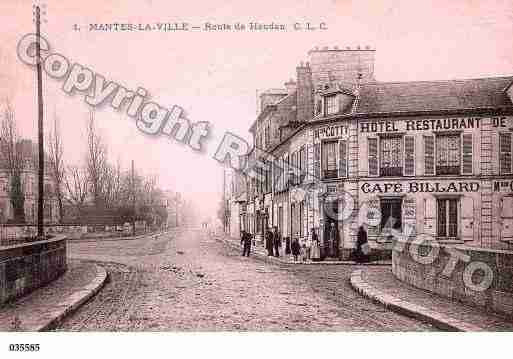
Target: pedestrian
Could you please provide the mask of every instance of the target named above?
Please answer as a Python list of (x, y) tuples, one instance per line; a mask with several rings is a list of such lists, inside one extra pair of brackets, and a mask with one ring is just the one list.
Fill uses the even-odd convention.
[(294, 258), (294, 262), (296, 262), (298, 261), (298, 257), (300, 253), (300, 247), (299, 242), (297, 238), (294, 238), (291, 244), (291, 251)]
[(243, 252), (242, 256), (246, 256), (249, 257), (250, 255), (252, 238), (251, 234), (243, 230), (242, 233), (241, 244), (243, 244)]
[(265, 235), (266, 247), (268, 254), (268, 256), (273, 256), (273, 236), (272, 232), (270, 228), (268, 228)]
[(308, 253), (306, 252), (308, 251), (307, 246), (305, 242), (304, 241), (301, 245), (301, 258), (302, 262), (306, 262)]
[(277, 257), (279, 257), (279, 249), (281, 246), (281, 235), (276, 226), (274, 228), (273, 239), (274, 251), (274, 255)]
[(329, 256), (334, 258), (338, 257), (338, 231), (336, 227), (334, 222), (331, 222), (331, 224), (329, 234), (329, 239), (330, 243), (329, 244)]
[(354, 255), (355, 260), (359, 263), (360, 263), (364, 262), (368, 260), (368, 255), (370, 251), (370, 248), (368, 242), (367, 233), (362, 224), (358, 229), (356, 247)]
[(320, 259), (320, 245), (318, 236), (314, 228), (311, 228), (311, 253), (310, 257), (312, 261), (319, 261)]

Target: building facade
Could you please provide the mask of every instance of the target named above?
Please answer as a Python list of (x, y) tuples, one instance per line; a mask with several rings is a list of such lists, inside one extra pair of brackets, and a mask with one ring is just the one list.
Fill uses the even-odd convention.
[(246, 195), (237, 202), (244, 207), (245, 219), (240, 225), (255, 235), (256, 241), (261, 243), (267, 228), (276, 226), (285, 238), (296, 238), (307, 243), (311, 240), (312, 230), (318, 234), (324, 254), (328, 257), (332, 228), (336, 229), (337, 257), (347, 259), (355, 246), (358, 227), (363, 224), (367, 230), (370, 244), (375, 253), (389, 253), (394, 233), (417, 237), (421, 235), (432, 240), (491, 248), (511, 248), (513, 243), (513, 190), (512, 153), (513, 117), (513, 76), (460, 80), (403, 82), (380, 82), (375, 80), (373, 72), (375, 50), (369, 49), (316, 49), (309, 51), (309, 61), (297, 66), (297, 79), (288, 81), (282, 91), (274, 89), (260, 95), (261, 111), (250, 129), (255, 145), (247, 160), (250, 164), (258, 160), (265, 165), (256, 166), (257, 177), (240, 174), (246, 181)]
[[(22, 190), (24, 195), (25, 221), (30, 224), (37, 222), (37, 215), (38, 205), (37, 201), (38, 193), (37, 148), (31, 140), (21, 140), (18, 145), (25, 163), (21, 175)], [(0, 154), (0, 223), (4, 224), (13, 221), (14, 217), (14, 213), (9, 194), (12, 179), (6, 166), (3, 159), (2, 154)], [(57, 223), (59, 220), (58, 205), (55, 193), (55, 184), (50, 175), (45, 170), (44, 183), (44, 191), (45, 195), (44, 202), (44, 221), (47, 223)], [(51, 168), (47, 159), (45, 165), (45, 169)]]

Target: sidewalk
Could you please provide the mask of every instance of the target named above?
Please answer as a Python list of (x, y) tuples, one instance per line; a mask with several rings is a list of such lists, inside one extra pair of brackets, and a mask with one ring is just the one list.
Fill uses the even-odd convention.
[(52, 329), (67, 315), (74, 311), (98, 292), (104, 284), (107, 277), (106, 271), (101, 267), (94, 264), (68, 260), (68, 269), (65, 274), (53, 282), (37, 290), (10, 303), (4, 304), (0, 309), (0, 331), (43, 331)]
[[(371, 266), (375, 265), (384, 266), (391, 266), (391, 260), (385, 260), (369, 262), (364, 264), (358, 263), (354, 261), (342, 261), (338, 260), (318, 261), (294, 262), (292, 255), (285, 255), (284, 253), (280, 253), (280, 257), (268, 256), (264, 247), (259, 245), (251, 245), (251, 255), (272, 263), (282, 264), (309, 265), (362, 265)], [(222, 235), (220, 236), (213, 235), (214, 239), (224, 243), (242, 253), (242, 247), (239, 239)]]
[(469, 306), (411, 286), (396, 279), (391, 272), (391, 268), (377, 267), (355, 270), (351, 276), (351, 284), (353, 288), (364, 296), (382, 304), (389, 309), (414, 318), (425, 321), (442, 330), (459, 331), (513, 331), (513, 321), (507, 319), (473, 306)]

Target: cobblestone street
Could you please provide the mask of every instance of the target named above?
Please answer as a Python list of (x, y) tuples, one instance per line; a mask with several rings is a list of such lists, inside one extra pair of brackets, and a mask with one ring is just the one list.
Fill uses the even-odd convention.
[(184, 232), (134, 240), (74, 242), (69, 243), (69, 253), (72, 258), (100, 261), (110, 274), (110, 281), (97, 296), (62, 323), (58, 330), (106, 330), (154, 330), (205, 331), (248, 330), (351, 331), (418, 331), (435, 330), (431, 326), (387, 310), (362, 297), (351, 289), (348, 278), (356, 266), (345, 265), (327, 266), (284, 266), (266, 263), (254, 258), (241, 257), (239, 253), (198, 230), (188, 230)]

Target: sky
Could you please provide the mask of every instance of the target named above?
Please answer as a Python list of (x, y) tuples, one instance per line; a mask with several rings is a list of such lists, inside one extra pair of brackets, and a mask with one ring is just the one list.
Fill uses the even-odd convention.
[[(295, 67), (307, 58), (307, 51), (317, 46), (370, 46), (376, 49), (375, 77), (379, 81), (404, 81), (513, 75), (513, 1), (336, 1), (332, 0), (228, 1), (110, 0), (67, 1), (47, 0), (43, 33), (54, 50), (102, 75), (131, 89), (145, 88), (154, 102), (170, 108), (175, 104), (184, 108), (191, 122), (208, 121), (211, 125), (211, 137), (204, 143), (206, 152), (198, 153), (171, 138), (147, 136), (138, 130), (133, 119), (106, 106), (95, 111), (97, 123), (108, 145), (109, 154), (113, 162), (119, 160), (127, 168), (134, 159), (137, 172), (157, 175), (162, 188), (180, 192), (196, 204), (202, 216), (214, 215), (222, 190), (222, 168), (212, 157), (225, 132), (229, 131), (250, 139), (248, 128), (256, 117), (256, 93), (267, 88), (283, 87), (284, 82), (295, 77)], [(33, 68), (22, 63), (16, 56), (16, 45), (25, 33), (33, 32), (32, 1), (18, 0), (1, 0), (0, 5), (0, 99), (8, 98), (13, 104), (23, 137), (36, 138), (37, 110)], [(80, 163), (85, 157), (85, 128), (90, 109), (81, 93), (70, 96), (61, 91), (62, 82), (44, 76), (46, 130), (53, 124), (54, 112), (58, 115), (64, 139), (65, 161), (70, 164)], [(226, 24), (257, 22), (286, 24), (286, 32), (211, 32), (201, 31), (179, 32), (88, 32), (89, 23), (125, 23), (185, 22), (203, 27), (205, 23)], [(328, 29), (315, 31), (293, 31), (295, 22), (315, 25), (324, 22)]]

